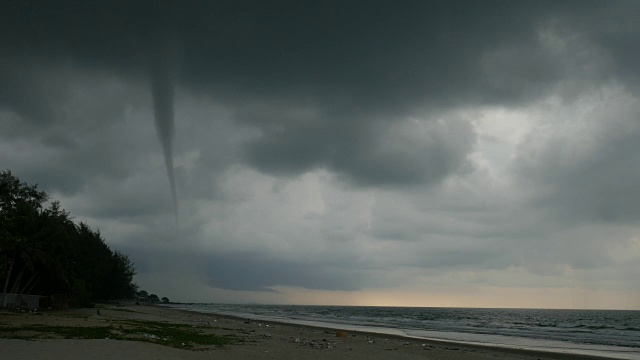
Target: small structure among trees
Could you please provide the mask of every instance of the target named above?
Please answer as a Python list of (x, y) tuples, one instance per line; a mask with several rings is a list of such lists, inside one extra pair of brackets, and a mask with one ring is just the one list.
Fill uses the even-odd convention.
[[(37, 185), (29, 185), (21, 181), (8, 170), (0, 172), (0, 291), (5, 294), (21, 295), (36, 294), (64, 300), (65, 304), (60, 305), (84, 306), (94, 301), (104, 301), (133, 298), (138, 286), (133, 283), (133, 277), (136, 273), (134, 265), (126, 254), (113, 250), (106, 244), (99, 231), (95, 231), (83, 223), (74, 223), (69, 213), (60, 207), (60, 203), (56, 201), (48, 202), (49, 196), (44, 192), (37, 189)], [(4, 295), (0, 307), (12, 306), (9, 302), (12, 296)]]

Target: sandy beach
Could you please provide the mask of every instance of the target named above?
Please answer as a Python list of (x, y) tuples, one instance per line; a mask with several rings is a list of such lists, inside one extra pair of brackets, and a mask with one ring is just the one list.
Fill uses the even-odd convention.
[[(507, 349), (412, 339), (360, 332), (342, 332), (330, 329), (250, 320), (210, 314), (195, 313), (163, 307), (131, 305), (127, 306), (106, 306), (94, 309), (76, 309), (44, 312), (40, 314), (0, 312), (0, 358), (4, 360), (45, 359), (91, 359), (95, 360), (118, 359), (156, 359), (160, 360), (185, 359), (364, 359), (370, 360), (383, 359), (508, 359), (524, 360), (567, 359), (587, 359), (587, 356)], [(227, 343), (221, 346), (207, 343), (206, 338), (224, 338)], [(194, 341), (180, 340), (183, 333), (193, 334)], [(170, 337), (161, 333), (172, 329), (177, 329)], [(106, 332), (101, 336), (98, 330)]]

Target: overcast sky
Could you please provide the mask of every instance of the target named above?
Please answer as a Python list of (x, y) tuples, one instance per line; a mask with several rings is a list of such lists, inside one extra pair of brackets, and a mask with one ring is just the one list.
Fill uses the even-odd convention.
[[(176, 301), (380, 305), (588, 308), (640, 308), (640, 15), (640, 1), (204, 1), (161, 6), (155, 1), (4, 1), (0, 16), (0, 167), (52, 194), (78, 220), (100, 230), (109, 245), (128, 254), (137, 266), (140, 287)], [(174, 177), (178, 219), (177, 226), (170, 178)]]

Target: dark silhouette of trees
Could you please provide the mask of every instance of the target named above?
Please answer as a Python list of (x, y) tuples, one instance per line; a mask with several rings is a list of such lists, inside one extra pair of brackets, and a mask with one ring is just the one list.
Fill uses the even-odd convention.
[(0, 285), (3, 293), (48, 295), (57, 294), (68, 294), (75, 305), (85, 305), (93, 301), (132, 298), (138, 287), (132, 282), (135, 271), (134, 265), (126, 255), (118, 251), (111, 250), (98, 231), (91, 230), (85, 223), (74, 224), (69, 213), (62, 209), (56, 200), (47, 204), (49, 197), (45, 192), (38, 190), (36, 185), (29, 185), (21, 181), (8, 170), (0, 172)]

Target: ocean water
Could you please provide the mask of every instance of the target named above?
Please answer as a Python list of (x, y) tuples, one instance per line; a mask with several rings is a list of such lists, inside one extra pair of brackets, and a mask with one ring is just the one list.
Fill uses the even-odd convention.
[(502, 309), (456, 308), (375, 307), (341, 306), (254, 305), (218, 304), (180, 304), (175, 307), (201, 312), (231, 315), (259, 320), (265, 320), (383, 333), (418, 338), (432, 339), (497, 346), (604, 356), (625, 359), (640, 359), (640, 311), (596, 310)]

